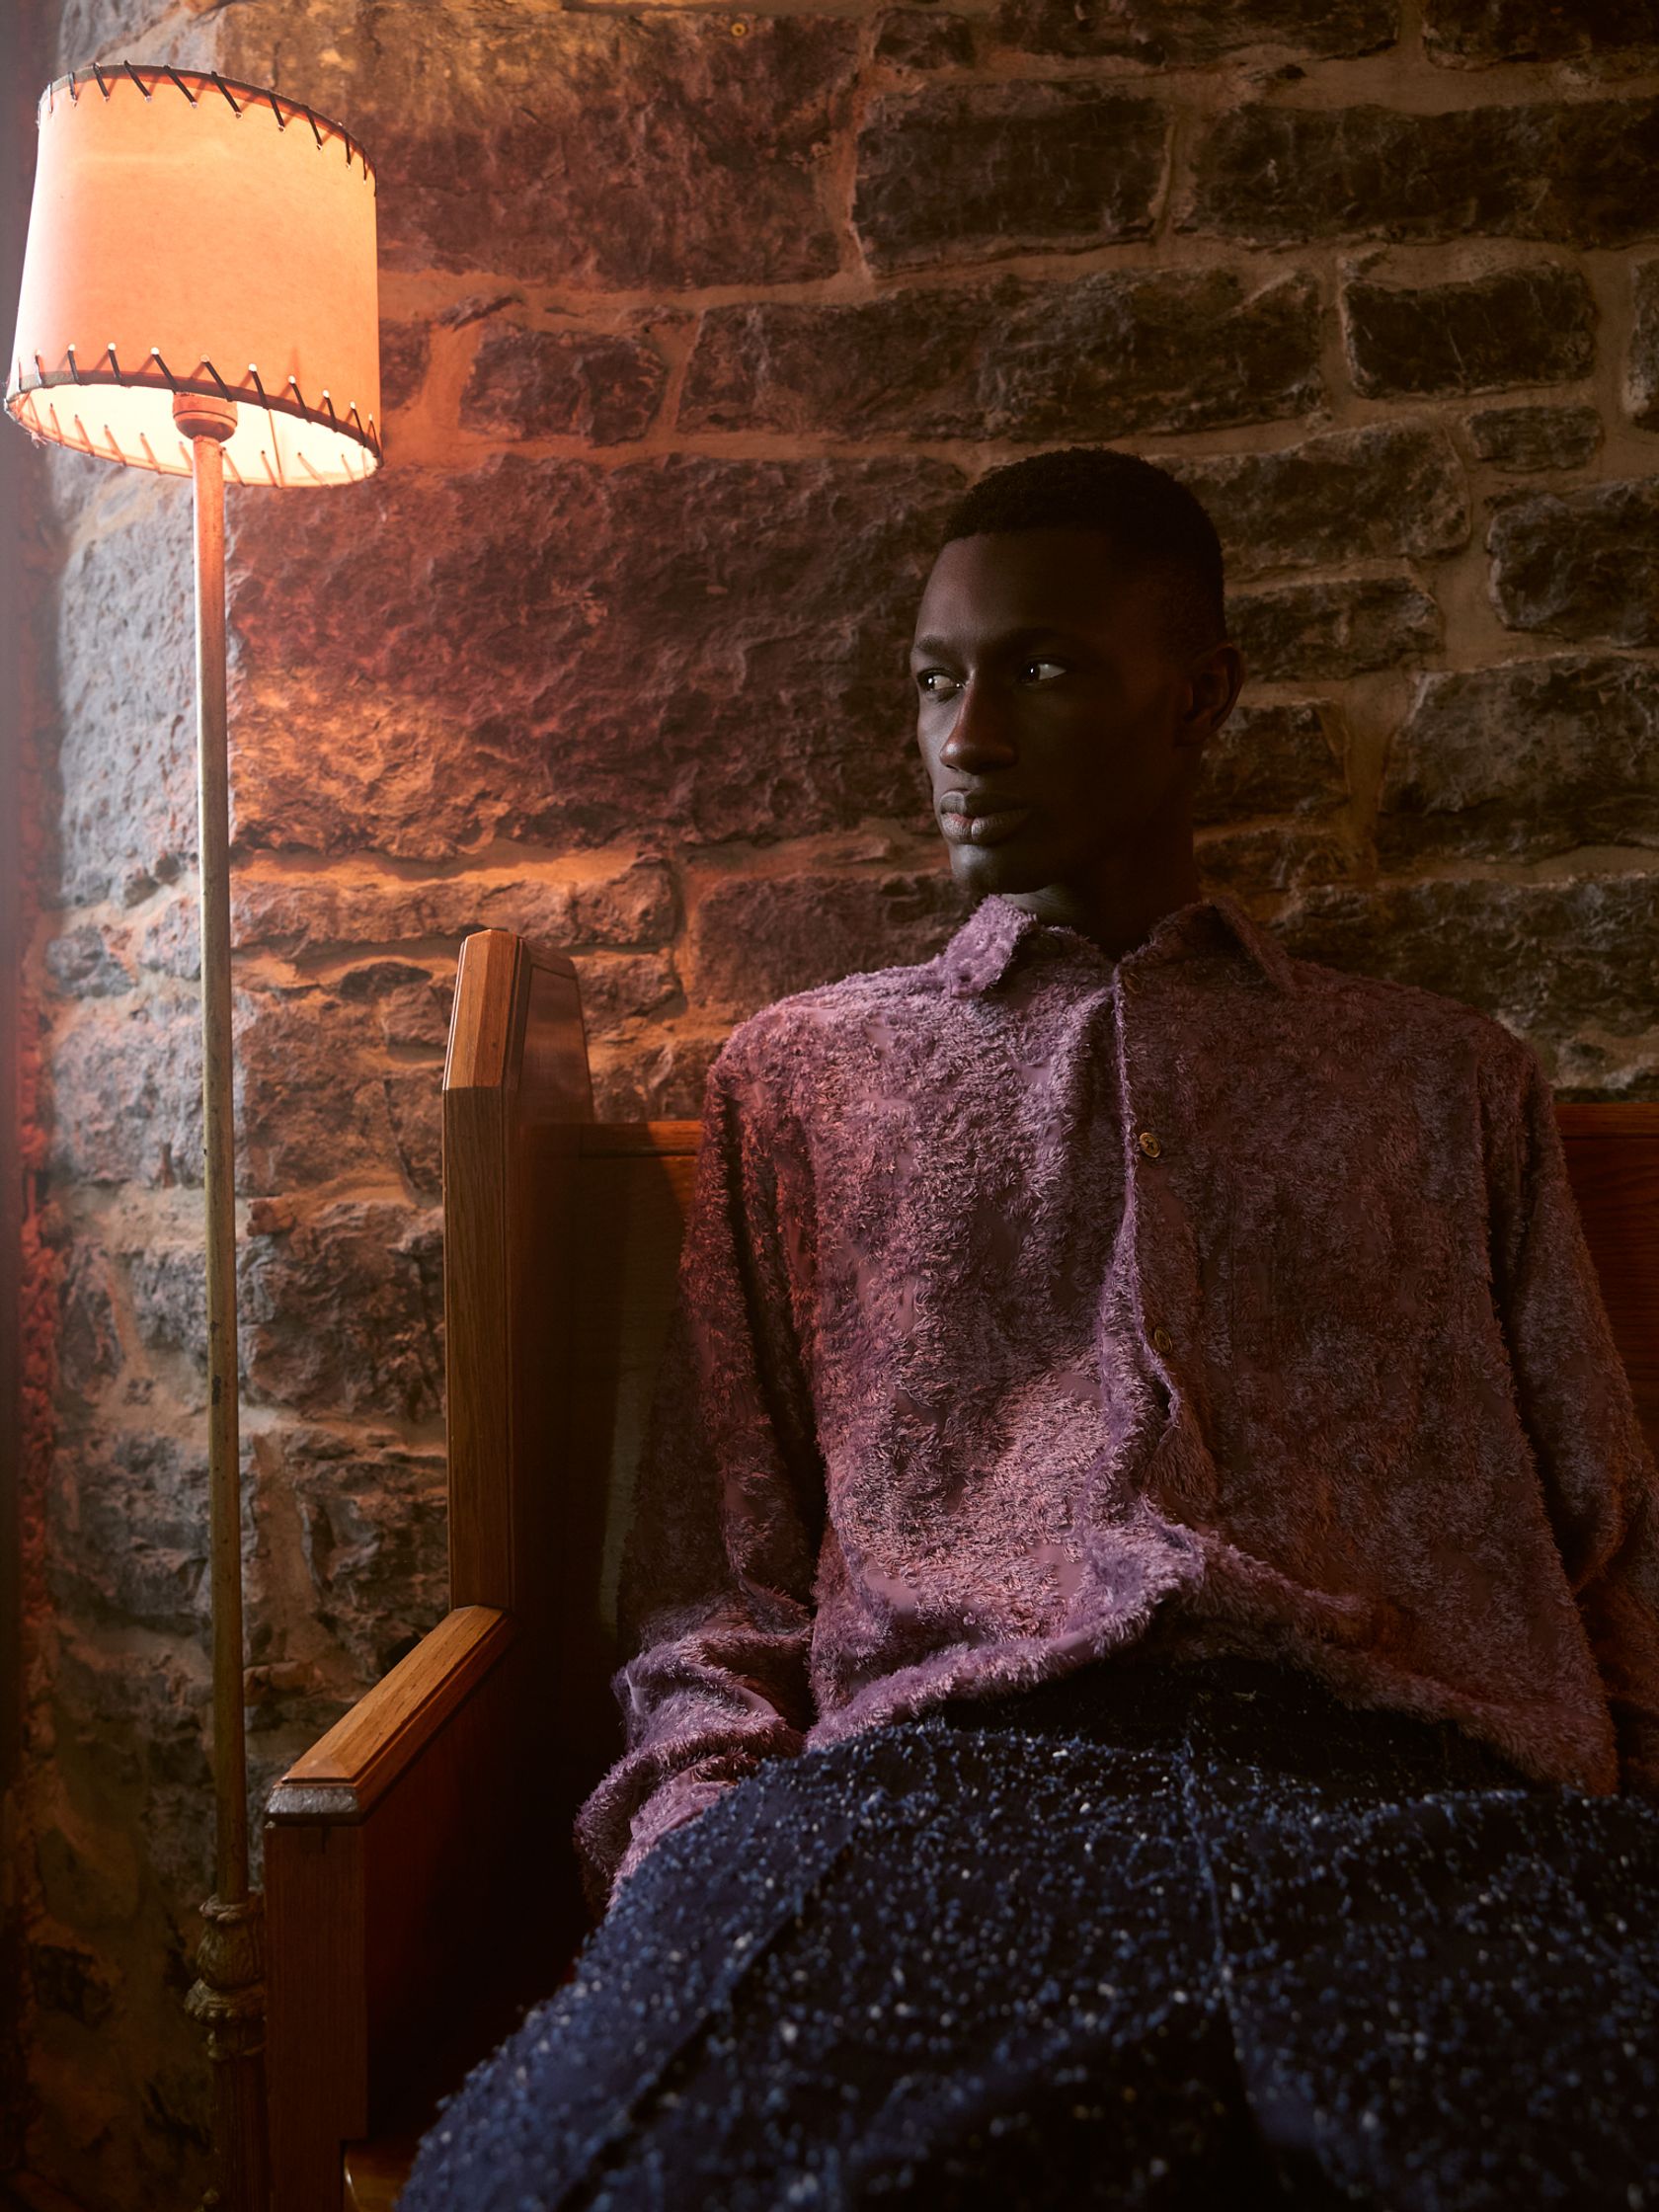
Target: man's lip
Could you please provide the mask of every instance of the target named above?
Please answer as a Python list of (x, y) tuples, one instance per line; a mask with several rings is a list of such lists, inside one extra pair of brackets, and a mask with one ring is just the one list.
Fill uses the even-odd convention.
[(1010, 805), (971, 814), (960, 808), (941, 812), (939, 819), (943, 835), (954, 844), (988, 845), (1018, 836), (1030, 814), (1029, 807)]
[(1024, 803), (1002, 798), (978, 798), (957, 793), (946, 793), (939, 802), (939, 811), (943, 814), (965, 814), (972, 818), (999, 813), (1021, 811)]

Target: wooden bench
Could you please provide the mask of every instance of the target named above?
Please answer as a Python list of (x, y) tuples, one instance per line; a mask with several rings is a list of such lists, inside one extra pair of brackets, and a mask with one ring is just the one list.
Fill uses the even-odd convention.
[[(573, 964), (501, 931), (479, 931), (463, 944), (443, 1092), (450, 1604), (448, 1616), (281, 1778), (271, 1797), (265, 1839), (269, 1954), (269, 2072), (274, 2212), (390, 2207), (435, 2102), (562, 1979), (589, 1929), (569, 1831), (576, 1808), (623, 1747), (609, 1680), (617, 1664), (613, 1597), (635, 1462), (672, 1305), (699, 1135), (698, 1122), (595, 1123), (579, 993)], [(1576, 1196), (1649, 1437), (1659, 1452), (1659, 1105), (1560, 1104), (1557, 1111)]]

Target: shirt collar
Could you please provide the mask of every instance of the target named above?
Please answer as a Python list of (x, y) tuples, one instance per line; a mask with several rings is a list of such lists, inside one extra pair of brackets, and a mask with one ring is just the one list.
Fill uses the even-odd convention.
[[(1016, 961), (1036, 954), (1087, 949), (1105, 963), (1108, 957), (1089, 939), (1067, 925), (1045, 922), (1002, 894), (988, 893), (938, 955), (948, 991), (954, 997), (982, 993), (996, 987)], [(1229, 896), (1218, 893), (1166, 913), (1155, 923), (1145, 941), (1123, 957), (1135, 969), (1183, 952), (1229, 950), (1244, 954), (1271, 987), (1285, 992), (1295, 988), (1291, 959), (1275, 937)]]

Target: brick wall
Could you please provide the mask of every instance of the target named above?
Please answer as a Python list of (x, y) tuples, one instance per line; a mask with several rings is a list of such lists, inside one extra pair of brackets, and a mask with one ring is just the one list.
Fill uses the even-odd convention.
[[(960, 919), (911, 734), (903, 650), (938, 515), (969, 475), (1041, 444), (1117, 440), (1175, 467), (1217, 514), (1253, 682), (1205, 778), (1200, 863), (1308, 956), (1452, 992), (1529, 1036), (1569, 1095), (1659, 1097), (1654, 901), (1659, 824), (1659, 42), (1638, 0), (1545, 9), (1489, 0), (1034, 0), (982, 6), (563, 9), (537, 1), (64, 1), (51, 65), (172, 57), (297, 93), (360, 133), (379, 169), (388, 465), (360, 489), (230, 497), (243, 1346), (256, 1785), (339, 1713), (444, 1605), (437, 1083), (456, 945), (480, 922), (524, 929), (577, 959), (603, 1116), (694, 1116), (708, 1060), (742, 1014), (820, 979), (931, 954)], [(56, 1412), (30, 1494), (41, 1563), (30, 1631), (35, 2161), (96, 2206), (178, 2205), (200, 2179), (205, 2072), (181, 2005), (210, 1855), (195, 965), (189, 489), (64, 455), (33, 458), (32, 540), (55, 592), (40, 669), (48, 870), (29, 975), (41, 1011), (40, 1275), (52, 1303)]]

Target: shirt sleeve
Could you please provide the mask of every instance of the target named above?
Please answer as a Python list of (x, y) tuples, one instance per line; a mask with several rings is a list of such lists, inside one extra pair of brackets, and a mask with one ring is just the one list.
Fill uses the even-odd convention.
[(617, 1593), (620, 1648), (632, 1654), (611, 1681), (624, 1720), (626, 1750), (578, 1812), (575, 1837), (591, 1910), (597, 1916), (654, 1846), (769, 1759), (799, 1753), (814, 1712), (808, 1669), (825, 1488), (810, 1388), (795, 1329), (788, 1252), (798, 1248), (809, 1195), (764, 1085), (750, 1070), (734, 1032), (706, 1078), (698, 1155), (672, 1309), (637, 1475)]
[(1534, 1447), (1559, 1550), (1609, 1700), (1618, 1743), (1620, 1791), (1659, 1800), (1659, 1475), (1642, 1431), (1628, 1378), (1617, 1348), (1568, 1174), (1551, 1086), (1537, 1054), (1525, 1046), (1525, 1068), (1516, 1096), (1501, 1115), (1490, 1180), (1494, 1283), (1523, 1419)]

